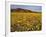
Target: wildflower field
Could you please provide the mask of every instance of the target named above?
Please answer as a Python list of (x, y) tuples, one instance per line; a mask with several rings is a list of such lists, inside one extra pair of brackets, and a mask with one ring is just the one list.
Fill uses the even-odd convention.
[[(10, 28), (11, 29), (11, 32), (14, 32), (17, 31), (17, 32), (22, 32), (22, 31), (40, 31), (42, 29), (42, 13), (41, 12), (31, 12), (31, 11), (26, 11), (25, 13), (24, 11), (18, 11), (18, 12), (17, 11), (15, 12), (15, 11), (12, 11), (10, 16), (12, 17), (10, 19), (11, 19), (11, 25), (10, 26), (12, 26)], [(28, 12), (26, 13), (26, 12)]]

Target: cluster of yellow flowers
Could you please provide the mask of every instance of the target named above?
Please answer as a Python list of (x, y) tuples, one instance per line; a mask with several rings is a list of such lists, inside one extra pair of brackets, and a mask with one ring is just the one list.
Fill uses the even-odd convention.
[(40, 31), (42, 26), (41, 24), (43, 23), (41, 21), (42, 19), (41, 15), (42, 17), (41, 13), (11, 13), (11, 30), (12, 32), (17, 31)]

